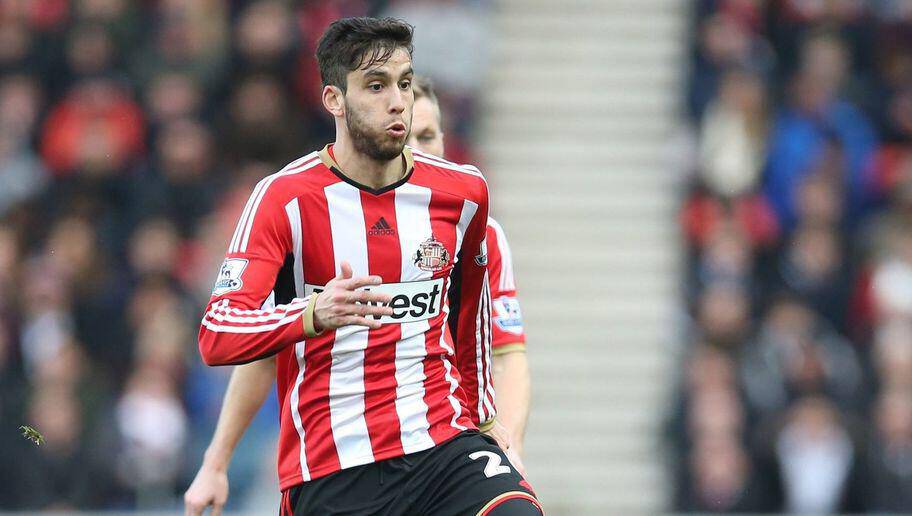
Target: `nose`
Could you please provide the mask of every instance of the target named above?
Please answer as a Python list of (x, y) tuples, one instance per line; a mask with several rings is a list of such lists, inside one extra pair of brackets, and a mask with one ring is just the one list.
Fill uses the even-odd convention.
[(392, 98), (390, 102), (389, 109), (390, 114), (399, 114), (403, 112), (406, 106), (405, 92), (404, 92), (399, 88), (393, 88), (394, 93), (392, 94)]

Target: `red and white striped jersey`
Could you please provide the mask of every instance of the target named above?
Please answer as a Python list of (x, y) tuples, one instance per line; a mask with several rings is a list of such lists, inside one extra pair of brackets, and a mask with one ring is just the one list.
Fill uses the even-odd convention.
[(503, 227), (492, 218), (488, 218), (487, 237), (489, 280), (492, 302), (492, 348), (495, 355), (524, 350), (526, 340), (523, 325), (522, 313), (517, 295), (513, 272), (512, 256)]
[[(277, 372), (281, 419), (278, 468), (281, 489), (343, 469), (427, 449), (492, 418), (495, 413), (491, 366), (490, 294), (487, 278), (486, 226), (489, 206), (486, 182), (475, 167), (455, 164), (406, 148), (403, 155), (408, 171), (402, 180), (379, 190), (360, 185), (342, 174), (329, 146), (295, 161), (257, 184), (241, 215), (200, 328), (199, 347), (205, 362), (211, 365), (247, 363), (277, 353)], [(381, 317), (382, 327), (374, 331), (362, 326), (348, 326), (305, 339), (302, 317), (309, 296), (338, 274), (342, 260), (351, 263), (355, 276), (380, 275), (384, 284), (372, 288), (391, 293), (394, 315)]]

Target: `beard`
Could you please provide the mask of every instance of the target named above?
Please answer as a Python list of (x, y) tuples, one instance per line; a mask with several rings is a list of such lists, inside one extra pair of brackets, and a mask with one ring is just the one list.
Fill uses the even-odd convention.
[(390, 161), (402, 154), (408, 135), (408, 130), (401, 141), (392, 138), (382, 129), (378, 131), (371, 128), (365, 119), (358, 114), (346, 103), (345, 117), (348, 130), (354, 146), (357, 151), (376, 161)]

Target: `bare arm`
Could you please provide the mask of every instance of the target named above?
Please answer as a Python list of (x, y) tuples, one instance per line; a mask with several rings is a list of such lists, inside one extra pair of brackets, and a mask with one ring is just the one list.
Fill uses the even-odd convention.
[(497, 398), (498, 418), (508, 430), (511, 437), (512, 445), (520, 456), (522, 455), (524, 434), (529, 411), (530, 397), (530, 376), (526, 354), (523, 350), (493, 355), (493, 361), (495, 390)]
[(193, 482), (185, 494), (185, 515), (200, 515), (207, 506), (213, 506), (212, 515), (220, 514), (228, 495), (227, 469), (234, 451), (239, 441), (264, 402), (275, 379), (276, 360), (274, 356), (266, 359), (238, 366), (233, 370), (225, 396), (216, 429), (211, 442), (205, 453), (203, 463)]
[(228, 385), (216, 429), (212, 440), (204, 458), (204, 464), (209, 464), (218, 469), (227, 469), (228, 464), (238, 443), (254, 417), (265, 401), (276, 378), (276, 360), (274, 356), (266, 359), (235, 367)]

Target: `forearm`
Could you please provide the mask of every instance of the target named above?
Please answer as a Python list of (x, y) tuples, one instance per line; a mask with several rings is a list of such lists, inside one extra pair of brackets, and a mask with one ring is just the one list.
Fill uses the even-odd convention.
[(235, 367), (225, 394), (220, 415), (214, 435), (204, 457), (204, 464), (218, 470), (226, 470), (237, 445), (255, 415), (263, 404), (275, 379), (275, 356), (263, 360)]
[(494, 380), (497, 404), (497, 419), (509, 430), (513, 444), (522, 449), (524, 433), (529, 411), (530, 397), (530, 386), (531, 380), (525, 352), (512, 352), (493, 356)]
[(279, 305), (269, 309), (251, 309), (244, 307), (239, 307), (227, 300), (215, 301), (210, 304), (201, 324), (198, 338), (200, 352), (205, 363), (211, 366), (244, 364), (270, 357), (285, 347), (302, 340), (313, 332), (308, 332), (308, 325), (312, 328), (312, 310), (308, 310), (310, 299), (296, 299), (287, 304)]

